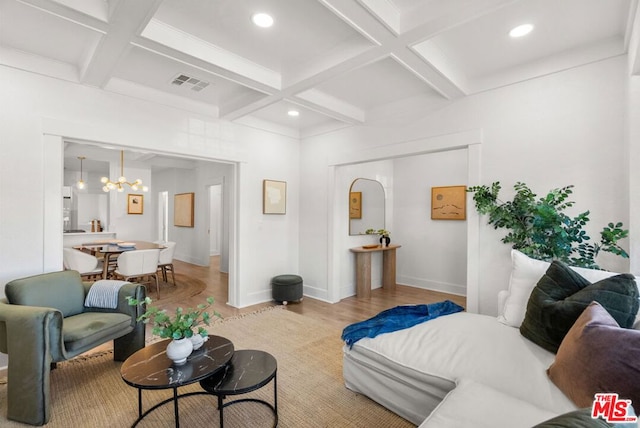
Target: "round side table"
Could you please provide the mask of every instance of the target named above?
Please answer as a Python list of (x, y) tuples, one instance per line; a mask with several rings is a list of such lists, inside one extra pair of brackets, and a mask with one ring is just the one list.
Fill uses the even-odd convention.
[[(206, 394), (202, 391), (191, 392), (179, 395), (177, 391), (178, 387), (185, 386), (202, 380), (216, 373), (220, 373), (224, 371), (232, 357), (234, 350), (232, 342), (223, 337), (210, 335), (208, 341), (199, 349), (191, 353), (185, 364), (176, 366), (166, 355), (166, 347), (170, 339), (154, 343), (138, 351), (128, 358), (121, 366), (121, 377), (129, 385), (138, 389), (138, 419), (133, 423), (134, 428), (148, 413), (169, 402), (173, 401), (175, 426), (179, 427), (179, 417), (178, 398), (199, 394)], [(142, 402), (142, 389), (152, 390), (165, 389), (173, 389), (173, 396), (156, 404), (144, 412)]]
[[(199, 382), (202, 388), (210, 394), (217, 396), (220, 419), (220, 427), (224, 428), (224, 408), (237, 403), (246, 402), (255, 402), (263, 404), (271, 409), (275, 417), (274, 428), (278, 423), (277, 400), (277, 361), (270, 353), (258, 350), (236, 350), (225, 369)], [(263, 400), (251, 398), (238, 399), (224, 403), (224, 399), (228, 396), (243, 394), (257, 390), (268, 384), (273, 378), (274, 401), (273, 405)]]

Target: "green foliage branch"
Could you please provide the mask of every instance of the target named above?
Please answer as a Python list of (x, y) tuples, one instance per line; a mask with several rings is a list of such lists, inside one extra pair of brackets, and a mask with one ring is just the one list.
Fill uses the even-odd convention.
[(377, 235), (383, 237), (388, 237), (390, 236), (390, 232), (384, 229), (380, 229), (376, 230), (371, 228), (365, 231), (365, 234), (370, 235)]
[(148, 297), (141, 301), (136, 300), (132, 297), (128, 297), (128, 304), (133, 306), (138, 305), (144, 305), (146, 311), (136, 319), (145, 323), (153, 322), (152, 333), (162, 338), (171, 338), (175, 340), (192, 337), (195, 333), (207, 338), (208, 333), (202, 324), (209, 326), (213, 317), (223, 318), (215, 309), (211, 313), (206, 311), (214, 304), (214, 297), (209, 297), (206, 299), (207, 303), (198, 304), (196, 308), (188, 308), (185, 310), (181, 307), (176, 308), (174, 316), (170, 316), (165, 309), (161, 309), (155, 306), (151, 306), (152, 300)]
[(600, 233), (600, 242), (592, 242), (583, 227), (589, 222), (589, 211), (583, 212), (574, 217), (569, 216), (563, 212), (575, 204), (568, 199), (573, 192), (573, 185), (551, 190), (547, 195), (540, 198), (524, 183), (518, 182), (513, 186), (516, 192), (513, 200), (504, 202), (498, 198), (501, 187), (499, 182), (495, 182), (490, 186), (483, 185), (470, 187), (467, 191), (473, 194), (476, 210), (483, 215), (488, 215), (488, 223), (496, 229), (507, 229), (509, 233), (500, 240), (533, 258), (546, 261), (559, 260), (574, 266), (600, 269), (595, 260), (601, 251), (608, 252), (625, 258), (629, 257), (627, 253), (617, 242), (628, 236), (628, 230), (624, 229), (621, 222), (607, 224)]

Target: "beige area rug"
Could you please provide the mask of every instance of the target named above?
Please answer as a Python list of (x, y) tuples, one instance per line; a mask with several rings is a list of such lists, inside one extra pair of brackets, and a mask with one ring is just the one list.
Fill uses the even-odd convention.
[(154, 280), (149, 283), (145, 284), (148, 296), (155, 302), (164, 303), (169, 303), (173, 302), (178, 303), (203, 292), (206, 288), (206, 284), (202, 281), (179, 273), (175, 274), (176, 286), (173, 285), (171, 273), (167, 273), (168, 282), (163, 282), (161, 274), (158, 274), (160, 293), (160, 300), (157, 299), (157, 292)]
[[(410, 423), (365, 397), (345, 388), (342, 375), (342, 350), (341, 331), (329, 328), (321, 322), (289, 311), (282, 307), (271, 307), (258, 312), (223, 320), (210, 327), (210, 333), (226, 337), (232, 341), (236, 349), (260, 349), (271, 353), (278, 361), (278, 399), (279, 427), (385, 427), (413, 427)], [(62, 363), (51, 374), (52, 396), (52, 416), (47, 427), (129, 427), (137, 417), (137, 390), (123, 383), (119, 371), (121, 364), (113, 361), (111, 351)], [(179, 399), (180, 427), (220, 426), (215, 396), (196, 395)], [(225, 427), (272, 427), (274, 419), (270, 409), (258, 403), (247, 402), (225, 407)], [(173, 404), (167, 404), (150, 413), (138, 426), (143, 427), (174, 427)], [(145, 410), (163, 399), (171, 396), (171, 390), (155, 391), (144, 390), (143, 405)], [(0, 385), (0, 427), (25, 427), (6, 419), (6, 385)], [(273, 382), (249, 394), (229, 398), (257, 398), (273, 403)], [(179, 393), (202, 390), (198, 383), (178, 389)]]

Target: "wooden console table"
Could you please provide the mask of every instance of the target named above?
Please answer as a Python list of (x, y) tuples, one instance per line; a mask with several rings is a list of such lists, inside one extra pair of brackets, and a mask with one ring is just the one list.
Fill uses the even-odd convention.
[(370, 298), (371, 294), (371, 253), (383, 251), (382, 287), (391, 291), (395, 290), (396, 284), (396, 249), (402, 246), (396, 245), (383, 246), (379, 245), (373, 248), (356, 247), (349, 250), (355, 254), (356, 258), (356, 296), (359, 298)]

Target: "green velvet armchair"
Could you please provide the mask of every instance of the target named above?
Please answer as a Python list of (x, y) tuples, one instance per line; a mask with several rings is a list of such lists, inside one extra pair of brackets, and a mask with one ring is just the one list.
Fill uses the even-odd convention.
[(145, 324), (136, 320), (145, 308), (128, 305), (127, 295), (142, 301), (145, 297), (145, 287), (139, 284), (122, 284), (112, 294), (112, 306), (118, 306), (114, 309), (107, 307), (85, 307), (86, 296), (93, 284), (83, 283), (78, 272), (69, 270), (38, 275), (11, 281), (5, 285), (5, 298), (0, 300), (0, 351), (9, 355), (8, 370), (8, 384), (7, 415), (9, 419), (33, 425), (42, 425), (48, 423), (50, 416), (50, 372), (51, 364), (72, 358), (110, 340), (114, 340), (114, 361), (123, 361), (136, 351), (145, 346)]

